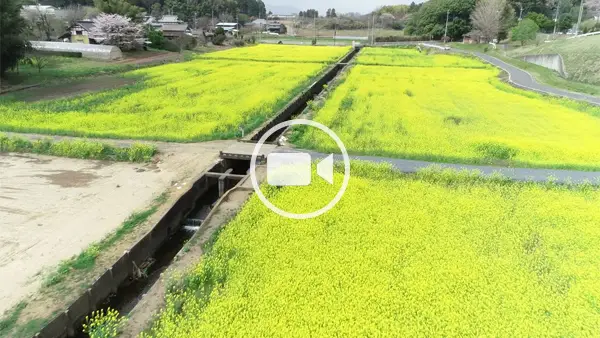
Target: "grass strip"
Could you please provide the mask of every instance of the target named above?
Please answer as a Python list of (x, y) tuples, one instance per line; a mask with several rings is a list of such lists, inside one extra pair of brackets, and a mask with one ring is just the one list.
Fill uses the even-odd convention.
[(68, 140), (54, 141), (49, 138), (31, 141), (21, 137), (15, 136), (10, 137), (0, 133), (0, 153), (6, 152), (32, 153), (73, 158), (101, 160), (123, 161), (136, 162), (149, 162), (157, 152), (157, 146), (139, 143), (134, 143), (128, 147), (116, 147), (102, 142), (83, 140)]

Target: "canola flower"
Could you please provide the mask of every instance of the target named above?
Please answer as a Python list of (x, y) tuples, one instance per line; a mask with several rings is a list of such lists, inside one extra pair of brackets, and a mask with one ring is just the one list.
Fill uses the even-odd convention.
[(0, 100), (0, 131), (26, 132), (46, 134), (114, 138), (144, 139), (174, 141), (199, 141), (234, 138), (241, 136), (240, 127), (247, 133), (271, 117), (318, 75), (327, 65), (318, 63), (278, 63), (218, 60), (195, 60), (193, 61), (142, 69), (126, 73), (127, 77), (140, 77), (144, 80), (130, 86), (71, 98), (31, 103), (15, 101), (8, 98)]
[(90, 338), (112, 338), (117, 337), (121, 329), (126, 322), (126, 318), (121, 316), (118, 311), (109, 307), (105, 313), (104, 309), (99, 310), (92, 312), (92, 317), (86, 316), (85, 322), (83, 325), (83, 332), (89, 335)]
[[(383, 67), (358, 64), (352, 68), (338, 86), (331, 91), (324, 105), (314, 113), (314, 120), (329, 126), (342, 139), (350, 153), (443, 162), (490, 164), (530, 167), (565, 168), (588, 170), (600, 170), (600, 108), (565, 100), (548, 97), (514, 88), (498, 79), (498, 70), (489, 67), (485, 69), (413, 67)], [(298, 147), (310, 148), (325, 152), (338, 151), (337, 147), (328, 136), (307, 128), (306, 133), (297, 133), (293, 140)]]
[(425, 50), (420, 52), (414, 48), (373, 48), (367, 47), (362, 50), (356, 59), (356, 63), (360, 64), (390, 66), (419, 67), (442, 67), (449, 68), (453, 67), (462, 68), (490, 68), (492, 67), (475, 58), (455, 55), (442, 54), (438, 54), (434, 51), (427, 51)]
[(259, 45), (243, 48), (235, 48), (217, 52), (204, 54), (197, 57), (201, 59), (219, 59), (264, 61), (275, 62), (304, 62), (332, 63), (337, 61), (350, 51), (351, 47), (347, 46), (343, 47), (327, 46), (307, 46), (287, 45), (259, 44)]
[[(152, 328), (143, 337), (281, 336), (285, 337), (374, 336), (402, 337), (407, 336), (498, 336), (515, 337), (562, 336), (595, 337), (600, 329), (600, 245), (596, 239), (600, 236), (600, 190), (594, 187), (510, 182), (500, 177), (483, 178), (474, 173), (431, 169), (412, 175), (399, 174), (388, 166), (354, 162), (352, 166), (352, 177), (346, 194), (335, 208), (318, 218), (300, 221), (282, 218), (270, 211), (254, 196), (220, 234), (209, 253), (167, 298), (167, 304)], [(296, 186), (271, 191), (270, 199), (291, 211), (312, 204), (316, 206), (329, 197), (329, 184), (316, 181), (299, 194)], [(335, 181), (341, 180), (341, 174), (336, 172)]]

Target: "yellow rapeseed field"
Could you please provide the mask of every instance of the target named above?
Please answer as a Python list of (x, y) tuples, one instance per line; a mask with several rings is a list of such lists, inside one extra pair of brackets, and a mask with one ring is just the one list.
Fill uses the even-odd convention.
[[(413, 67), (384, 67), (355, 64), (340, 85), (333, 89), (325, 103), (314, 115), (315, 120), (329, 126), (336, 132), (351, 153), (444, 162), (491, 164), (532, 167), (571, 168), (587, 170), (600, 169), (600, 108), (543, 96), (514, 88), (497, 79), (498, 70), (491, 68), (480, 69)], [(295, 137), (294, 142), (300, 147), (316, 149), (322, 151), (338, 151), (337, 147), (329, 137), (308, 128), (305, 133)]]
[(240, 126), (247, 133), (272, 116), (319, 74), (326, 65), (317, 63), (280, 63), (219, 60), (196, 60), (187, 62), (142, 69), (126, 73), (127, 77), (143, 77), (143, 81), (131, 86), (71, 98), (31, 103), (7, 99), (0, 100), (0, 131), (9, 131), (96, 137), (123, 138), (180, 141), (197, 141), (228, 138), (240, 136)]
[(468, 68), (491, 68), (489, 66), (477, 59), (469, 57), (463, 57), (456, 55), (437, 54), (433, 51), (425, 51), (420, 52), (414, 48), (364, 48), (356, 58), (356, 63), (361, 64), (413, 67), (443, 67), (447, 68), (451, 67)]
[[(313, 337), (387, 336), (392, 337), (432, 336), (473, 337), (491, 336), (524, 337), (560, 336), (565, 337), (596, 337), (600, 331), (600, 229), (600, 190), (589, 186), (540, 185), (510, 182), (501, 178), (483, 179), (471, 173), (427, 170), (416, 175), (402, 175), (383, 165), (354, 163), (348, 191), (336, 207), (318, 218), (300, 221), (283, 218), (270, 211), (254, 196), (231, 223), (225, 227), (208, 253), (190, 274), (171, 287), (166, 306), (151, 330), (145, 336), (177, 338), (250, 336)], [(328, 182), (316, 181), (308, 187), (288, 187), (269, 192), (271, 200), (291, 211), (318, 206), (330, 198)]]
[(330, 63), (335, 62), (350, 51), (351, 47), (347, 46), (343, 47), (325, 46), (306, 46), (263, 44), (244, 48), (235, 48), (218, 52), (203, 54), (198, 58), (213, 59), (253, 60), (258, 61), (285, 62), (309, 62)]

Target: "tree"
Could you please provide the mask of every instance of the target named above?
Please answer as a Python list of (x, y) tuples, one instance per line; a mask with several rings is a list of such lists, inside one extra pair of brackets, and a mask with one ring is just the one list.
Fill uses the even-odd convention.
[(28, 58), (26, 58), (26, 63), (30, 65), (38, 70), (38, 73), (41, 73), (41, 70), (46, 67), (49, 63), (49, 62), (48, 58), (41, 56), (32, 56)]
[(534, 12), (529, 12), (526, 17), (527, 18), (533, 20), (538, 26), (542, 32), (544, 32), (548, 33), (552, 32), (554, 27), (554, 23), (552, 19), (549, 18), (543, 14)]
[(536, 23), (532, 20), (526, 18), (519, 22), (517, 26), (513, 28), (511, 38), (511, 40), (516, 41), (520, 41), (523, 46), (526, 41), (535, 40), (538, 32), (539, 28)]
[(141, 36), (142, 30), (140, 26), (131, 22), (131, 19), (117, 14), (100, 14), (93, 20), (92, 33), (96, 35), (102, 35), (106, 37), (102, 44), (118, 46), (121, 50), (125, 51), (138, 49), (140, 46), (136, 39), (137, 37)]
[(331, 9), (328, 8), (326, 11), (326, 18), (329, 18), (331, 15)]
[(156, 29), (151, 25), (147, 25), (146, 28), (146, 35), (151, 44), (152, 47), (155, 48), (160, 49), (164, 48), (165, 42), (165, 38), (162, 31)]
[(152, 4), (151, 9), (151, 15), (154, 19), (159, 20), (162, 16), (162, 10), (161, 5), (158, 1), (157, 3)]
[(575, 23), (575, 19), (569, 14), (565, 14), (560, 17), (558, 23), (558, 29), (559, 31), (564, 33), (571, 29)]
[(143, 9), (137, 6), (133, 5), (129, 3), (125, 0), (94, 0), (95, 7), (99, 9), (102, 12), (109, 14), (117, 14), (121, 16), (125, 16), (134, 19), (138, 17), (143, 11)]
[[(418, 12), (411, 15), (405, 30), (406, 34), (425, 35), (435, 38), (439, 38), (443, 36), (446, 22), (446, 16), (449, 10), (449, 20), (453, 21), (459, 19), (461, 19), (468, 23), (470, 22), (470, 16), (475, 7), (475, 0), (431, 0), (423, 3)], [(470, 24), (459, 29), (456, 29), (450, 37), (457, 39), (471, 30)]]
[(7, 70), (13, 68), (18, 64), (19, 60), (25, 56), (25, 52), (29, 49), (30, 45), (25, 38), (26, 22), (24, 18), (20, 16), (21, 4), (19, 0), (2, 0), (0, 3), (0, 76), (3, 76)]
[(305, 17), (308, 18), (318, 17), (318, 11), (314, 9), (309, 9), (305, 11)]
[(26, 20), (30, 29), (30, 33), (37, 39), (48, 41), (51, 41), (54, 34), (58, 31), (62, 32), (65, 27), (64, 23), (59, 20), (53, 15), (48, 13), (37, 5), (35, 9), (22, 10), (22, 15)]
[(330, 16), (333, 18), (337, 17), (336, 11), (335, 8), (332, 8), (331, 11)]
[(480, 0), (477, 4), (471, 15), (471, 19), (473, 27), (485, 40), (489, 41), (497, 38), (501, 28), (501, 24), (502, 14), (506, 4), (505, 0)]
[(585, 5), (585, 6), (588, 10), (588, 13), (596, 17), (596, 21), (600, 21), (600, 0), (586, 0)]
[(66, 20), (67, 26), (70, 26), (74, 24), (78, 21), (83, 20), (86, 16), (87, 12), (85, 8), (83, 6), (79, 5), (68, 5), (63, 11), (63, 18), (65, 22)]
[(243, 26), (244, 25), (248, 22), (250, 21), (250, 19), (248, 15), (243, 13), (239, 13), (241, 14), (238, 14), (238, 23)]

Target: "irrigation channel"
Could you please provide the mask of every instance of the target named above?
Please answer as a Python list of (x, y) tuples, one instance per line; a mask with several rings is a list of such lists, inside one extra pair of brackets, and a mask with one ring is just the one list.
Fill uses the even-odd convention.
[[(168, 268), (187, 242), (200, 230), (205, 219), (218, 204), (224, 194), (247, 178), (252, 151), (259, 138), (274, 125), (293, 118), (301, 113), (307, 107), (307, 102), (322, 92), (325, 84), (331, 82), (359, 51), (360, 47), (353, 49), (336, 63), (327, 68), (314, 82), (274, 116), (235, 145), (222, 151), (220, 155), (221, 159), (204, 173), (171, 207), (145, 236), (136, 243), (121, 257), (63, 312), (58, 315), (34, 336), (38, 338), (73, 337), (87, 337), (82, 328), (86, 315), (91, 317), (93, 311), (110, 308), (118, 310), (120, 314), (127, 315), (158, 280), (162, 272)], [(272, 142), (285, 130), (280, 130), (272, 135), (267, 141)], [(259, 161), (264, 159), (264, 155), (259, 154)]]

